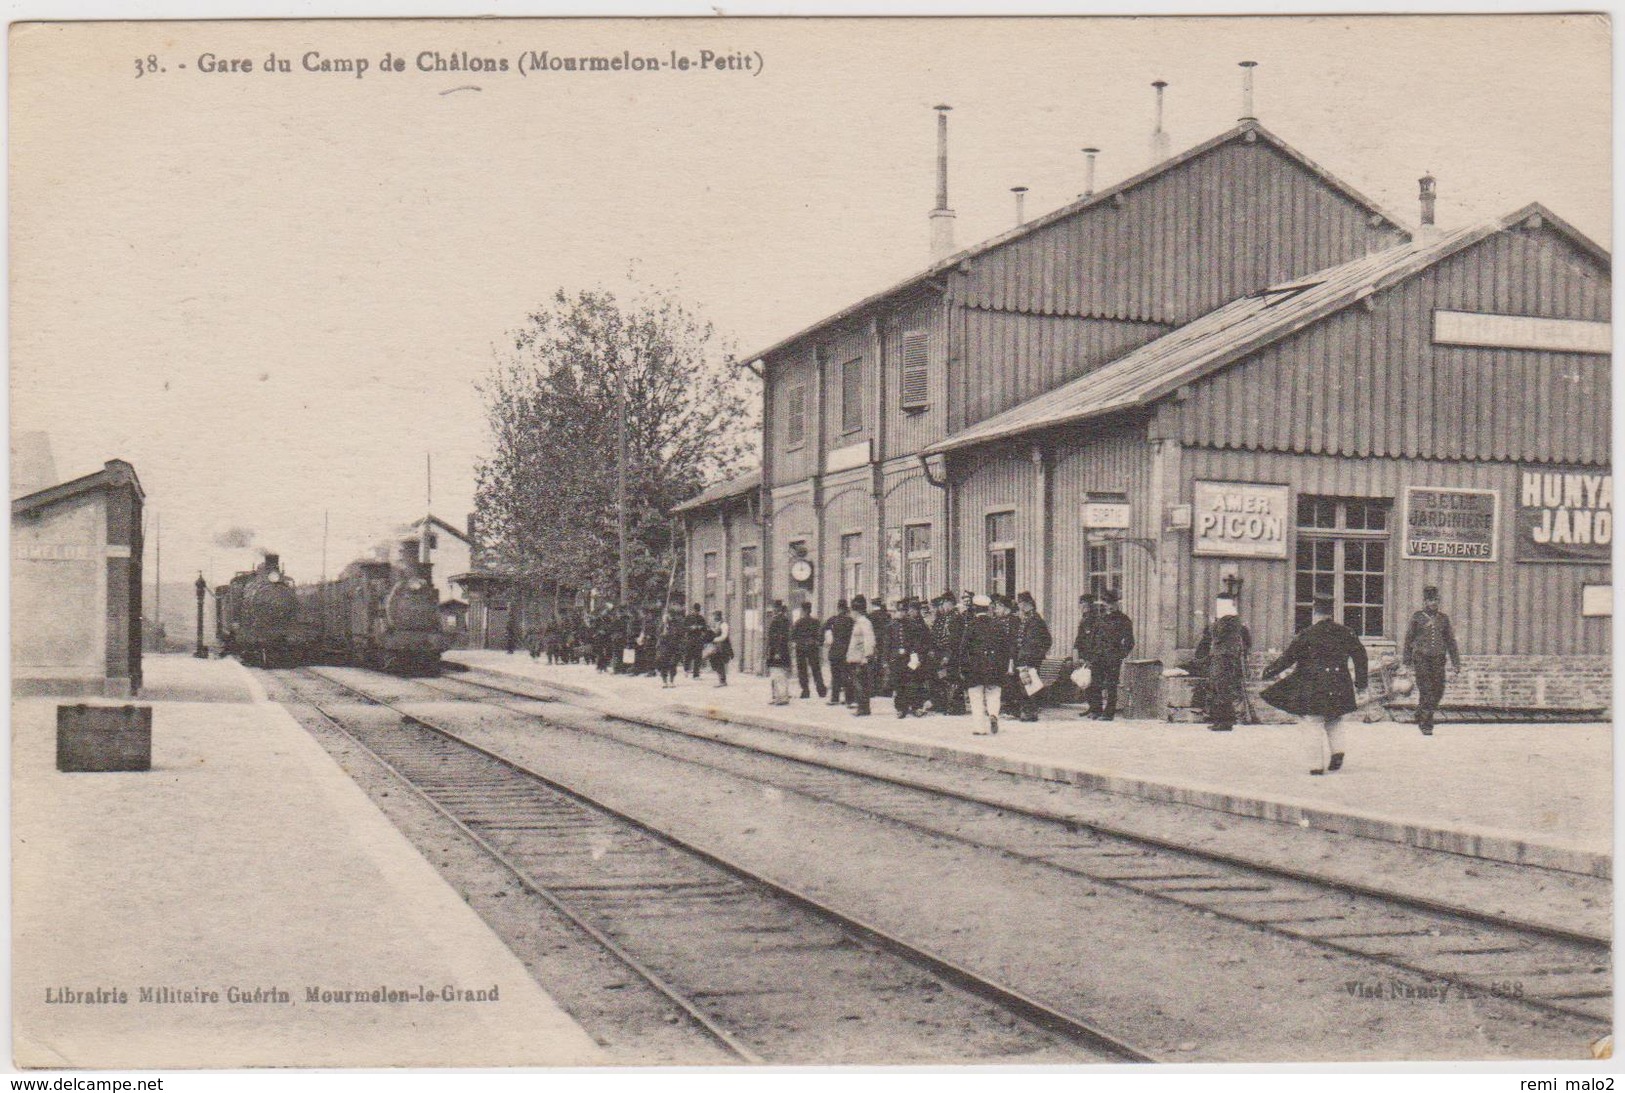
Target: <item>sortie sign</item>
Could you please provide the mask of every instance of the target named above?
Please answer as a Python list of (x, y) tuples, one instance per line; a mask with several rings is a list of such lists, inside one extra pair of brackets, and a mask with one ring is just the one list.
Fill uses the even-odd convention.
[(1612, 540), (1612, 475), (1606, 467), (1520, 466), (1519, 471), (1518, 504), (1516, 522), (1517, 561), (1609, 564)]
[(1193, 553), (1200, 556), (1245, 557), (1284, 559), (1287, 555), (1286, 528), (1290, 502), (1290, 488), (1284, 485), (1195, 481), (1193, 485)]
[(1405, 495), (1403, 555), (1406, 559), (1427, 560), (1492, 561), (1496, 559), (1497, 525), (1497, 496), (1496, 491), (1440, 487), (1407, 487)]

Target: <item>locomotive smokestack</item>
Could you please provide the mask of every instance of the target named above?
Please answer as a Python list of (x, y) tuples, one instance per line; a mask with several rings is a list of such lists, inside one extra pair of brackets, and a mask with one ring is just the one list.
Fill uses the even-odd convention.
[(400, 566), (409, 572), (416, 573), (421, 565), (419, 554), (419, 539), (414, 537), (400, 540), (398, 548), (397, 557)]
[(263, 556), (262, 566), (265, 571), (280, 571), (280, 560), (279, 555), (275, 553), (265, 552)]
[(955, 214), (948, 205), (947, 182), (947, 114), (953, 107), (943, 104), (933, 107), (937, 112), (937, 188), (936, 205), (930, 214), (931, 236), (931, 261), (939, 261), (955, 252), (953, 225)]

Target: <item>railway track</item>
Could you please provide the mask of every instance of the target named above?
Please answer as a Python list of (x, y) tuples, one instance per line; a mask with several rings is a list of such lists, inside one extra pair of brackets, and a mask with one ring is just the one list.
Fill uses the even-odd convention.
[[(971, 1062), (1155, 1062), (1146, 1051), (1075, 1016), (915, 946), (724, 858), (673, 837), (388, 701), (322, 674), (306, 670), (280, 675), (298, 700), (365, 750), (535, 893), (669, 1001), (681, 1018), (736, 1061), (748, 1063)], [(392, 712), (389, 719), (356, 715), (358, 705)]]
[[(558, 702), (547, 718), (682, 762), (727, 773), (933, 835), (1000, 852), (1051, 869), (1235, 921), (1302, 942), (1452, 985), (1461, 992), (1608, 1027), (1612, 1017), (1611, 939), (1388, 893), (1372, 886), (1335, 883), (1300, 872), (1269, 867), (947, 789), (826, 761), (772, 750), (765, 730), (750, 731), (751, 742), (723, 738), (704, 731), (593, 711)], [(481, 680), (445, 678), (413, 684), (440, 695), (490, 702), (553, 700), (562, 690), (543, 696)], [(535, 712), (507, 707), (511, 713), (534, 718)]]

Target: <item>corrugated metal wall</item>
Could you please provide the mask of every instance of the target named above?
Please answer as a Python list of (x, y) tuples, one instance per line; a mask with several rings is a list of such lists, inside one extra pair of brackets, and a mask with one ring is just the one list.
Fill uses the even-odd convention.
[(1040, 316), (967, 308), (962, 314), (960, 357), (967, 369), (960, 428), (977, 423), (1095, 369), (1169, 331), (1171, 327), (1153, 323)]
[(1017, 553), (1016, 568), (1017, 591), (1031, 588), (1042, 558), (1042, 547), (1038, 540), (1039, 519), (1035, 509), (1037, 471), (1031, 459), (1030, 444), (1007, 444), (982, 447), (954, 458), (951, 466), (959, 549), (953, 588), (987, 592), (986, 516), (993, 511), (1015, 512)]
[[(934, 595), (946, 588), (946, 503), (944, 491), (931, 485), (917, 463), (905, 463), (887, 468), (885, 476), (885, 516), (887, 529), (895, 529), (899, 539), (903, 538), (902, 530), (909, 525), (929, 524), (931, 529), (931, 572), (929, 587), (906, 589), (912, 595)], [(901, 559), (901, 564), (906, 567), (906, 556)], [(900, 571), (899, 580), (905, 579)]]
[[(1152, 540), (1160, 529), (1149, 499), (1151, 455), (1141, 428), (1119, 426), (1108, 429), (1075, 427), (1050, 438), (1054, 457), (1052, 477), (1053, 541), (1051, 612), (1049, 618), (1055, 637), (1052, 656), (1068, 655), (1079, 617), (1077, 597), (1087, 589), (1088, 536), (1082, 522), (1082, 506), (1089, 493), (1126, 493), (1131, 506), (1131, 525), (1127, 537)], [(1144, 650), (1152, 646), (1154, 636), (1144, 632), (1157, 591), (1154, 585), (1157, 564), (1147, 550), (1125, 543), (1122, 608), (1136, 623), (1137, 648)]]
[[(1420, 604), (1422, 586), (1439, 586), (1446, 611), (1453, 617), (1463, 654), (1602, 655), (1609, 652), (1609, 619), (1580, 617), (1581, 585), (1610, 583), (1610, 567), (1515, 562), (1513, 511), (1518, 499), (1517, 464), (1503, 463), (1367, 459), (1186, 448), (1181, 501), (1189, 504), (1193, 479), (1291, 483), (1294, 494), (1386, 498), (1394, 500), (1388, 586), (1390, 639), (1402, 640), (1404, 623)], [(1496, 489), (1500, 495), (1501, 532), (1496, 563), (1419, 561), (1401, 559), (1398, 517), (1406, 485)], [(1245, 582), (1243, 612), (1258, 648), (1282, 648), (1291, 637), (1294, 535), (1286, 561), (1240, 560), (1238, 569)], [(1193, 646), (1200, 635), (1200, 621), (1220, 587), (1221, 558), (1193, 558), (1181, 591), (1180, 646)]]
[(812, 491), (808, 482), (798, 486), (772, 491), (772, 542), (769, 548), (770, 554), (771, 584), (767, 593), (769, 600), (776, 598), (790, 600), (790, 581), (788, 569), (791, 558), (790, 543), (800, 540), (807, 544), (808, 557), (815, 567), (813, 602), (817, 605), (817, 596), (823, 585), (825, 572), (824, 564), (818, 556), (815, 517), (811, 504)]
[(963, 294), (970, 306), (1051, 315), (1081, 315), (1126, 320), (1180, 324), (1247, 293), (1402, 242), (1404, 237), (1393, 227), (1370, 225), (1371, 213), (1262, 140), (1249, 144), (1239, 137), (1124, 193), (1121, 206), (1107, 200), (975, 260)]
[[(722, 572), (725, 553), (725, 534), (719, 508), (712, 508), (688, 516), (688, 544), (685, 562), (685, 605), (704, 602), (704, 567), (703, 560), (705, 553), (715, 551), (718, 555), (718, 569)], [(722, 604), (723, 589), (719, 586), (718, 607)]]
[(1193, 386), (1186, 402), (1167, 405), (1157, 428), (1189, 444), (1391, 456), (1545, 461), (1604, 464), (1609, 461), (1611, 359), (1598, 355), (1433, 345), (1432, 313), (1435, 308), (1603, 321), (1609, 318), (1610, 279), (1552, 230), (1503, 231), (1376, 299), (1372, 311), (1358, 305)]
[[(860, 442), (875, 435), (876, 410), (872, 398), (874, 355), (866, 323), (833, 333), (821, 343), (825, 357), (825, 438), (826, 452)], [(862, 361), (863, 379), (861, 385), (863, 404), (862, 427), (849, 433), (843, 430), (843, 365), (854, 358)]]
[(879, 576), (876, 566), (878, 535), (876, 524), (871, 470), (866, 468), (827, 477), (824, 486), (824, 534), (825, 554), (822, 567), (825, 579), (822, 585), (822, 612), (832, 612), (836, 598), (843, 598), (841, 540), (842, 535), (857, 533), (863, 536), (863, 572), (859, 587), (848, 591), (861, 593), (872, 599), (878, 587)]

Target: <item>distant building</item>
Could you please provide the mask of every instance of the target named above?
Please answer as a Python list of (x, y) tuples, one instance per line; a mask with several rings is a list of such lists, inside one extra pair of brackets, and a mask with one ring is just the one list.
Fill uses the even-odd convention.
[(99, 472), (12, 499), (12, 664), (14, 693), (130, 697), (142, 686), (142, 511), (145, 497), (132, 465), (112, 459)]

